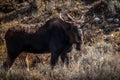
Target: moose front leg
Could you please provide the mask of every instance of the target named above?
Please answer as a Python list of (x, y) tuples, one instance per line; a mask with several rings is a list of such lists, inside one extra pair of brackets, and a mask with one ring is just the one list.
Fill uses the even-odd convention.
[(57, 53), (54, 52), (52, 53), (51, 54), (51, 61), (50, 59), (51, 67), (52, 71), (54, 68), (54, 67), (58, 61), (59, 55), (59, 53), (55, 52)]
[(64, 64), (65, 63), (68, 68), (69, 63), (69, 59), (67, 53), (64, 53), (60, 55), (61, 59), (61, 60), (63, 63)]

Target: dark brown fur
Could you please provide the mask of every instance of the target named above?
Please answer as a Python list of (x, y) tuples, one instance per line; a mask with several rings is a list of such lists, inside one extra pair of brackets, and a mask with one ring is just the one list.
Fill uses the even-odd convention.
[(58, 18), (54, 18), (49, 20), (41, 27), (39, 27), (37, 26), (36, 28), (31, 26), (32, 27), (27, 26), (29, 27), (25, 26), (13, 27), (9, 29), (8, 30), (5, 35), (5, 39), (7, 48), (7, 60), (4, 62), (3, 67), (4, 69), (8, 70), (12, 65), (18, 55), (22, 52), (27, 52), (39, 54), (49, 52), (51, 53), (51, 61), (50, 59), (52, 70), (56, 64), (58, 60), (59, 55), (64, 63), (65, 59), (66, 61), (67, 66), (69, 64), (69, 60), (67, 54), (69, 52), (72, 50), (72, 46), (75, 42), (77, 44), (77, 48), (79, 51), (80, 47), (81, 43), (82, 45), (81, 35), (77, 34), (79, 33), (78, 30), (77, 26), (74, 26), (73, 24), (65, 22)]

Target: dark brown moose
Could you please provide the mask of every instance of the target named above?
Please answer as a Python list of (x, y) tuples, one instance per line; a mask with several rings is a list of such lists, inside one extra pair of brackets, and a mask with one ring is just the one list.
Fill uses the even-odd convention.
[(80, 50), (82, 42), (82, 31), (79, 27), (74, 25), (74, 24), (61, 20), (63, 19), (57, 18), (53, 18), (49, 20), (43, 25), (38, 27), (21, 26), (13, 27), (9, 29), (8, 30), (5, 35), (5, 38), (7, 50), (7, 60), (4, 62), (2, 67), (7, 71), (12, 65), (15, 60), (20, 53), (24, 51), (24, 52), (28, 52), (37, 54), (46, 53), (51, 53), (51, 61), (50, 59), (51, 68), (53, 69), (57, 62), (60, 55), (60, 57), (63, 63), (65, 62), (67, 66), (69, 63), (69, 59), (67, 55), (67, 53), (71, 51), (72, 49), (72, 45), (75, 44), (76, 44), (76, 49), (79, 50)]

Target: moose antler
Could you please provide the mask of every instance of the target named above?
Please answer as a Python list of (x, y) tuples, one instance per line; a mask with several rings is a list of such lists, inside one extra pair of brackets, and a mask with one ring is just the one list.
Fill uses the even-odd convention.
[(62, 19), (62, 14), (60, 13), (59, 15), (60, 19), (64, 21), (63, 17)]
[(82, 15), (80, 20), (79, 21), (80, 25), (84, 23), (85, 21), (85, 17), (86, 16)]
[(68, 21), (65, 21), (63, 18), (61, 12), (59, 15), (60, 19), (66, 22), (71, 23), (76, 23), (82, 25), (85, 21), (84, 15), (81, 16), (80, 20), (76, 20), (69, 14), (67, 14), (67, 16), (71, 21), (72, 22)]
[(67, 14), (68, 18), (75, 22), (75, 18), (74, 20), (72, 16), (69, 15), (71, 14)]
[(72, 23), (74, 22), (66, 21), (64, 20), (61, 13), (59, 15), (60, 19), (68, 23)]
[(80, 24), (80, 25), (84, 23), (85, 21), (84, 15), (81, 16), (80, 20), (76, 20), (71, 16), (68, 14), (67, 15), (70, 19), (76, 23)]

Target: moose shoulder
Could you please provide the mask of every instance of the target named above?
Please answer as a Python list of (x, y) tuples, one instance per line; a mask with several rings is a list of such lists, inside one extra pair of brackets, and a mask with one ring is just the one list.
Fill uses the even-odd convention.
[(81, 35), (82, 35), (81, 31), (78, 27), (71, 23), (66, 22), (58, 18), (55, 18), (48, 20), (44, 25), (40, 27), (38, 26), (34, 27), (26, 26), (13, 27), (9, 29), (8, 30), (5, 35), (5, 38), (7, 50), (7, 59), (3, 64), (3, 68), (6, 70), (8, 70), (12, 65), (16, 58), (21, 52), (26, 51), (24, 52), (29, 52), (37, 54), (45, 53), (47, 52), (51, 53), (51, 61), (50, 59), (51, 65), (52, 70), (56, 64), (58, 60), (59, 55), (60, 56), (63, 63), (64, 63), (65, 60), (67, 60), (66, 63), (67, 66), (69, 64), (69, 60), (67, 54), (69, 52), (72, 50), (72, 46), (75, 42), (76, 46), (77, 44), (76, 49), (79, 50), (80, 50), (80, 45), (82, 44)]

